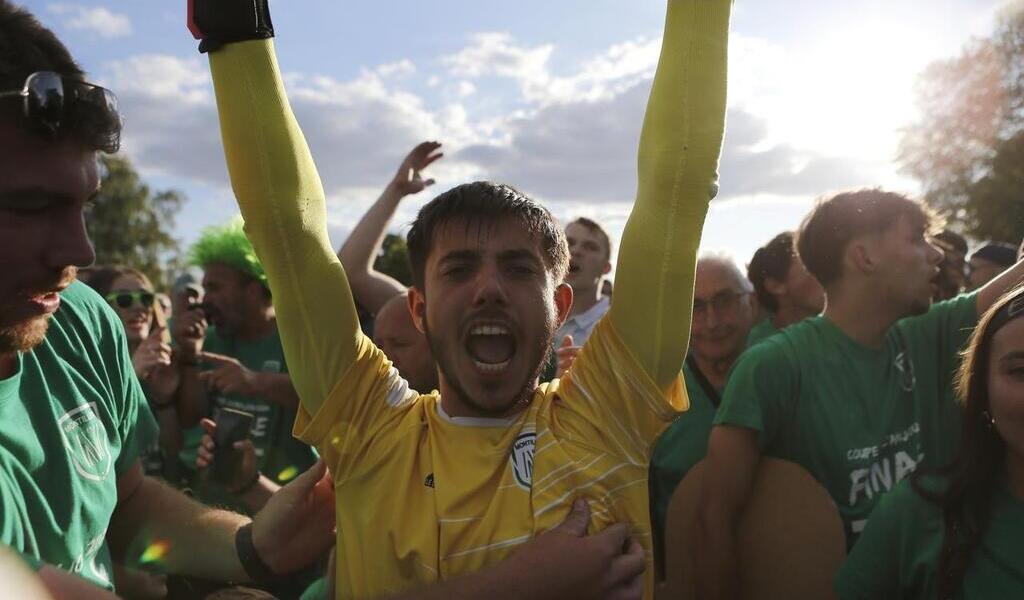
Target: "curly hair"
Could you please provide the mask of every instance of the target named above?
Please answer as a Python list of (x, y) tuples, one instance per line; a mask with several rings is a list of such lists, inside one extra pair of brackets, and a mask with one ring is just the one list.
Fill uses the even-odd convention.
[(223, 226), (211, 226), (202, 231), (200, 237), (189, 250), (187, 260), (189, 264), (203, 268), (212, 263), (223, 264), (260, 283), (269, 291), (269, 287), (267, 277), (251, 243), (244, 233), (244, 223), (241, 217), (237, 217)]

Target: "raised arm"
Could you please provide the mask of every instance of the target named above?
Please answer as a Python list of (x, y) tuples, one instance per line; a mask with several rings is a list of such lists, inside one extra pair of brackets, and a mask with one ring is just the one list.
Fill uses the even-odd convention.
[(349, 284), (328, 238), (324, 192), (310, 152), (287, 99), (270, 39), (230, 43), (209, 54), (226, 158), (232, 186), (246, 224), (244, 228), (267, 272), (283, 344), (295, 388), (307, 412), (314, 413), (355, 358), (361, 334)]
[(995, 302), (1000, 297), (1014, 287), (1020, 285), (1024, 282), (1024, 258), (982, 287), (978, 292), (976, 309), (979, 316), (985, 313)]
[(437, 152), (441, 145), (437, 142), (421, 142), (405, 157), (396, 174), (376, 201), (357, 224), (338, 252), (338, 256), (349, 279), (355, 299), (362, 308), (375, 315), (386, 302), (395, 296), (406, 292), (406, 286), (374, 268), (374, 260), (384, 238), (386, 229), (402, 199), (406, 196), (420, 192), (434, 183), (434, 179), (423, 179), (420, 172), (444, 155)]
[(696, 256), (708, 204), (717, 191), (717, 166), (724, 131), (728, 32), (731, 0), (669, 0), (663, 47), (644, 122), (639, 149), (637, 198), (623, 235), (618, 261), (617, 292), (610, 313), (616, 331), (659, 386), (667, 386), (680, 373), (688, 343)]

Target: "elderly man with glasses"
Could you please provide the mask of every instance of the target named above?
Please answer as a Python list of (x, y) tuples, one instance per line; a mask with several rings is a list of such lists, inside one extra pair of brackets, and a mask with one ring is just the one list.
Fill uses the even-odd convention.
[(661, 564), (665, 522), (669, 502), (674, 491), (687, 472), (704, 457), (715, 413), (732, 364), (747, 347), (747, 340), (756, 316), (753, 287), (730, 256), (719, 254), (707, 254), (699, 258), (696, 268), (693, 313), (689, 350), (683, 369), (684, 378), (690, 400), (690, 410), (679, 417), (659, 439), (651, 462), (650, 481), (653, 531), (657, 563)]

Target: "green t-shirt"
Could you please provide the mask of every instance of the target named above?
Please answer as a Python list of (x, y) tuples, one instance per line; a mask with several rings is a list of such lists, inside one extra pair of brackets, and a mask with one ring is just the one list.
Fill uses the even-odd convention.
[(33, 559), (74, 572), (108, 589), (112, 589), (110, 556), (105, 537), (117, 500), (117, 478), (137, 461), (140, 451), (157, 437), (156, 425), (132, 368), (122, 324), (107, 304), (87, 286), (76, 282), (61, 293), (61, 307), (51, 318), (44, 342), (29, 352), (18, 354), (18, 373), (0, 382), (0, 542)]
[(773, 323), (771, 317), (766, 317), (753, 326), (748, 335), (747, 342), (747, 347), (750, 347), (771, 336), (780, 331)]
[[(941, 508), (917, 494), (907, 479), (881, 498), (865, 530), (835, 578), (834, 589), (842, 600), (870, 600), (891, 598), (930, 600), (937, 598), (937, 573), (945, 532), (945, 524)], [(955, 598), (959, 600), (978, 600), (1024, 598), (1024, 547), (1021, 542), (1024, 537), (1024, 502), (1012, 495), (1004, 484), (998, 485), (992, 503), (991, 521), (981, 544), (973, 553), (961, 587)], [(945, 483), (936, 477), (924, 477), (921, 482), (929, 492), (939, 491)]]
[(731, 372), (715, 422), (758, 430), (762, 453), (801, 464), (824, 486), (836, 503), (846, 528), (848, 546), (852, 545), (882, 493), (921, 465), (935, 468), (950, 461), (959, 441), (961, 413), (953, 398), (952, 377), (959, 363), (959, 352), (977, 321), (976, 298), (972, 293), (932, 306), (928, 313), (899, 321), (887, 332), (883, 348), (875, 350), (859, 345), (825, 317), (810, 318), (787, 328), (744, 352)]
[(673, 493), (688, 471), (706, 455), (707, 444), (715, 414), (718, 398), (709, 397), (688, 359), (684, 364), (683, 374), (690, 405), (689, 410), (679, 415), (657, 440), (650, 464), (649, 481), (653, 536), (656, 556), (663, 557), (664, 531), (668, 507)]
[[(312, 448), (293, 437), (292, 428), (297, 413), (262, 397), (223, 394), (212, 390), (209, 398), (211, 418), (215, 419), (219, 410), (226, 407), (251, 413), (255, 416), (250, 435), (254, 445), (260, 472), (282, 485), (315, 463), (317, 456)], [(251, 342), (243, 342), (219, 336), (215, 328), (210, 327), (204, 341), (204, 351), (236, 358), (249, 370), (268, 373), (288, 373), (284, 353), (277, 330), (265, 338)], [(199, 499), (209, 504), (225, 505), (242, 510), (241, 504), (233, 501), (213, 484), (197, 485), (196, 490)], [(202, 433), (193, 431), (187, 437), (185, 452), (191, 453), (189, 465), (194, 466), (194, 452)]]

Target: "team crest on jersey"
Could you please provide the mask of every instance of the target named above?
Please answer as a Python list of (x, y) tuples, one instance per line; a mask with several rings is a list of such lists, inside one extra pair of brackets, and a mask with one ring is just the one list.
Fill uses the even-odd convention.
[(529, 490), (532, 486), (532, 476), (536, 435), (535, 431), (523, 431), (516, 439), (513, 445), (510, 457), (510, 463), (515, 480), (518, 485), (524, 489)]
[(907, 353), (904, 351), (897, 354), (894, 360), (894, 365), (900, 374), (900, 380), (902, 389), (907, 392), (912, 392), (916, 385), (916, 376), (913, 363)]
[(95, 413), (95, 403), (89, 403), (69, 411), (59, 419), (58, 423), (66, 449), (73, 465), (80, 476), (93, 481), (103, 481), (110, 471), (113, 462), (104, 426)]

